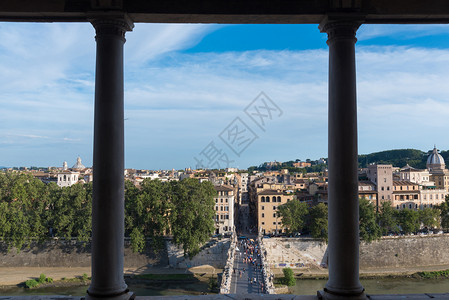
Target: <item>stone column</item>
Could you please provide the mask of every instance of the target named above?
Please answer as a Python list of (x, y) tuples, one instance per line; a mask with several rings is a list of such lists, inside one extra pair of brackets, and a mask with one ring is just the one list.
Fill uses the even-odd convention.
[(333, 21), (326, 20), (320, 27), (321, 32), (326, 32), (328, 36), (329, 56), (329, 76), (328, 147), (328, 166), (329, 170), (328, 181), (328, 227), (329, 241), (328, 245), (329, 259), (329, 279), (321, 296), (325, 299), (366, 299), (363, 288), (359, 280), (359, 222), (358, 199), (357, 122), (355, 47), (356, 40), (355, 35), (361, 22), (345, 21)]
[(96, 56), (95, 99), (93, 163), (93, 196), (92, 219), (92, 281), (87, 293), (87, 299), (129, 299), (131, 296), (124, 281), (123, 273), (124, 263), (124, 99), (123, 48), (125, 41), (125, 32), (131, 30), (133, 26), (129, 20), (123, 17), (101, 17), (91, 20), (96, 32), (97, 51)]

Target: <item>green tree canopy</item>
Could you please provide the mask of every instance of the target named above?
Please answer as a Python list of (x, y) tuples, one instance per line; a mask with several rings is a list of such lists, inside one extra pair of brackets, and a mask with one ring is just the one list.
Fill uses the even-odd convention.
[(319, 204), (309, 209), (309, 229), (312, 237), (320, 239), (327, 241), (328, 239), (328, 208), (324, 203), (319, 203)]
[(288, 232), (292, 233), (301, 232), (305, 222), (305, 217), (308, 213), (307, 205), (304, 203), (296, 199), (294, 199), (278, 207), (277, 215), (282, 218), (281, 223), (287, 228)]
[(439, 209), (435, 208), (430, 208), (428, 207), (421, 210), (419, 210), (419, 221), (422, 225), (423, 226), (429, 228), (435, 228), (439, 226), (440, 222), (439, 223), (440, 213), (441, 213)]
[(398, 221), (397, 221), (395, 213), (395, 209), (391, 206), (391, 201), (381, 202), (380, 212), (378, 216), (378, 222), (382, 232), (382, 234), (386, 235), (387, 233), (392, 232), (398, 233), (399, 231)]
[(418, 211), (408, 209), (404, 209), (397, 212), (397, 217), (401, 228), (404, 233), (407, 234), (413, 233), (419, 230), (420, 226), (419, 218), (419, 214)]
[(163, 237), (169, 230), (169, 216), (173, 208), (173, 204), (170, 198), (172, 186), (169, 183), (156, 180), (145, 179), (140, 185), (140, 189), (136, 188), (130, 181), (125, 182), (125, 208), (126, 212), (125, 216), (126, 232), (131, 238), (131, 244), (134, 251), (143, 251), (145, 247), (145, 238), (147, 237), (152, 239), (155, 250), (163, 248)]
[(447, 195), (445, 201), (446, 202), (441, 203), (438, 207), (440, 211), (441, 223), (441, 227), (446, 230), (449, 229), (449, 195)]
[(174, 243), (178, 245), (182, 245), (184, 251), (190, 258), (198, 253), (201, 245), (205, 243), (210, 237), (214, 230), (214, 219), (215, 213), (214, 209), (215, 203), (213, 198), (217, 193), (212, 184), (209, 181), (200, 183), (197, 179), (190, 178), (178, 182), (176, 181), (171, 182), (173, 190), (173, 209), (170, 214), (171, 224), (171, 229)]
[(379, 226), (376, 221), (376, 217), (375, 208), (374, 204), (368, 200), (364, 198), (359, 198), (359, 224), (360, 238), (368, 243), (381, 237), (381, 230)]

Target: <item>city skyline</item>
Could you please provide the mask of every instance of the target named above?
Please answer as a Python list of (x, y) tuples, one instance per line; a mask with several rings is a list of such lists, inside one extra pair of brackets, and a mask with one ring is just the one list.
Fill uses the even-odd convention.
[[(245, 168), (266, 161), (327, 157), (327, 64), (328, 54), (325, 34), (320, 33), (316, 25), (193, 25), (136, 24), (134, 31), (126, 34), (125, 58), (125, 167), (147, 169), (196, 168), (196, 158), (211, 142), (228, 155), (233, 167)], [(95, 53), (94, 30), (90, 24), (29, 24), (3, 23), (0, 35), (1, 74), (0, 149), (0, 166), (59, 166), (81, 156), (86, 166), (92, 166), (93, 108)], [(449, 109), (447, 80), (449, 73), (446, 67), (449, 61), (449, 27), (445, 25), (362, 25), (357, 34), (359, 40), (356, 46), (359, 123), (359, 154), (365, 154), (389, 149), (412, 148), (427, 151), (435, 145), (440, 149), (448, 149), (447, 134)], [(262, 92), (275, 103), (282, 112), (266, 122), (266, 127), (260, 128), (244, 111)], [(235, 152), (225, 143), (222, 134), (237, 117), (254, 133), (254, 140), (245, 147)]]

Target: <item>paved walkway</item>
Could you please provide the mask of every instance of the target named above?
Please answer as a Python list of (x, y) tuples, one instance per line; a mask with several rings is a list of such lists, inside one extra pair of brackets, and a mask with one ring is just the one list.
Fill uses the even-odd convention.
[[(253, 294), (251, 293), (264, 294), (264, 289), (261, 284), (263, 283), (262, 273), (260, 267), (257, 267), (261, 265), (261, 260), (256, 254), (252, 255), (246, 255), (244, 248), (240, 244), (236, 247), (240, 250), (236, 252), (234, 264), (234, 270), (233, 275), (231, 281), (230, 293), (233, 294)], [(245, 263), (243, 259), (248, 257), (253, 258), (255, 263)], [(257, 241), (254, 246), (258, 247)]]

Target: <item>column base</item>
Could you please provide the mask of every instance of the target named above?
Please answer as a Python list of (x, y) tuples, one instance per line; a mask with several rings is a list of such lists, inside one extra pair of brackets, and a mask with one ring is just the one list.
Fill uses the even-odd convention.
[(368, 299), (364, 291), (360, 294), (348, 295), (350, 294), (340, 294), (340, 295), (328, 292), (323, 290), (324, 291), (318, 291), (317, 294), (318, 299), (323, 300), (366, 300)]
[(132, 292), (127, 292), (127, 293), (115, 296), (103, 296), (99, 297), (93, 296), (88, 294), (84, 299), (87, 300), (103, 300), (107, 299), (114, 300), (132, 300), (135, 298), (135, 294)]

